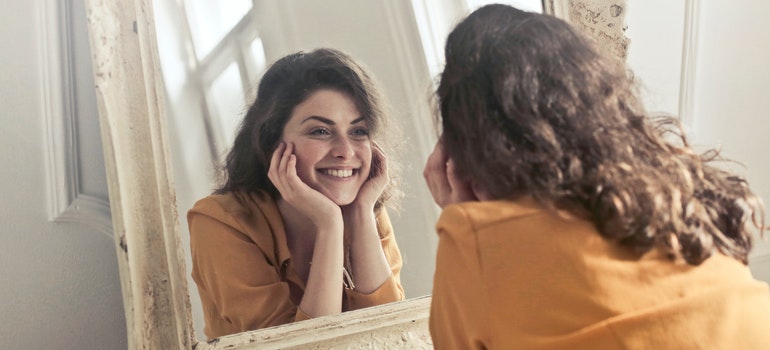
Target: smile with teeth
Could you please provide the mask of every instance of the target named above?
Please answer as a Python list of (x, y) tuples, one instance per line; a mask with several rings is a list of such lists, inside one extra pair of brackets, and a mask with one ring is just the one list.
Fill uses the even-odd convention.
[(345, 178), (350, 177), (354, 174), (354, 170), (352, 169), (342, 169), (338, 170), (336, 169), (322, 169), (321, 171), (323, 174), (341, 178)]

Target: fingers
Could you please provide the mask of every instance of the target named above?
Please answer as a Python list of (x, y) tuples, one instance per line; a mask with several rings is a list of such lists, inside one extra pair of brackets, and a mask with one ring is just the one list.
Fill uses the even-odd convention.
[(458, 170), (454, 161), (448, 157), (443, 147), (441, 140), (438, 141), (433, 151), (429, 157), (423, 174), (430, 191), (436, 202), (442, 208), (447, 205), (461, 202), (478, 200), (470, 183), (462, 179), (458, 174)]
[(383, 177), (389, 180), (388, 174), (388, 170), (387, 157), (382, 149), (376, 142), (372, 142), (372, 158), (371, 165), (370, 174), (369, 178)]
[(443, 145), (438, 141), (427, 161), (423, 174), (429, 189), (437, 204), (442, 207), (445, 205), (446, 199), (451, 192), (451, 188), (447, 176), (447, 157), (443, 149)]
[(456, 163), (450, 159), (447, 163), (447, 178), (452, 195), (453, 202), (459, 202), (477, 200), (470, 183), (466, 181), (461, 180), (457, 173)]
[(446, 164), (446, 168), (447, 180), (450, 188), (456, 189), (461, 187), (461, 181), (456, 173), (456, 165), (453, 160), (449, 159)]
[(287, 174), (288, 162), (289, 164), (289, 158), (292, 154), (293, 148), (293, 144), (289, 143), (285, 147), (281, 155), (279, 167), (279, 175), (283, 175)]
[(296, 166), (297, 160), (296, 155), (290, 154), (286, 157), (287, 159), (286, 165), (287, 167), (285, 174), (286, 174), (285, 180), (290, 190), (294, 190), (298, 188), (302, 184), (302, 180), (300, 180), (297, 174)]
[(434, 149), (429, 156), (426, 162), (425, 169), (424, 167), (423, 175), (426, 181), (429, 181), (431, 176), (433, 172), (437, 171), (441, 171), (442, 168), (445, 163), (440, 160), (440, 155), (437, 154), (439, 146), (438, 142), (434, 147)]
[(280, 163), (283, 153), (286, 147), (285, 143), (281, 142), (273, 153), (271, 159), (268, 171), (268, 177), (276, 188), (280, 187), (278, 172), (279, 174)]
[(281, 142), (272, 155), (270, 166), (268, 172), (268, 177), (283, 196), (289, 195), (295, 189), (295, 184), (294, 180), (298, 178), (296, 171), (296, 157), (293, 153), (294, 148), (293, 144)]

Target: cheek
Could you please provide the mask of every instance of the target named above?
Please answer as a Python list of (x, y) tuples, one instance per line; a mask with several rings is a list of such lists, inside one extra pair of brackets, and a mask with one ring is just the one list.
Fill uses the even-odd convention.
[(303, 182), (307, 182), (309, 180), (309, 176), (312, 170), (312, 166), (308, 164), (308, 162), (304, 160), (303, 156), (297, 155), (297, 159), (296, 172), (298, 176)]
[(315, 165), (319, 160), (318, 154), (320, 146), (307, 142), (295, 143), (295, 148), (293, 152), (297, 159), (297, 174), (304, 180), (315, 171)]
[(358, 153), (359, 153), (359, 157), (362, 161), (363, 166), (362, 167), (362, 171), (366, 172), (368, 174), (372, 167), (372, 159), (373, 155), (372, 150), (367, 144), (366, 146), (362, 146)]

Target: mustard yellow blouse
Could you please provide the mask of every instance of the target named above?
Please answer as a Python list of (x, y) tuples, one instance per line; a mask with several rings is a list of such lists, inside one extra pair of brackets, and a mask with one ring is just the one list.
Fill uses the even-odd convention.
[[(228, 193), (223, 195), (213, 195), (199, 200), (188, 213), (192, 262), (192, 275), (200, 294), (206, 324), (204, 331), (209, 339), (240, 332), (284, 324), (311, 318), (298, 308), (305, 286), (294, 269), (288, 247), (282, 218), (274, 200), (263, 194)], [(344, 288), (343, 311), (347, 311), (402, 300), (405, 296), (399, 279), (402, 261), (387, 212), (383, 208), (376, 217), (383, 250), (393, 275), (377, 290), (369, 294), (364, 294)]]
[(546, 211), (529, 199), (516, 202), (500, 201), (462, 203), (446, 207), (437, 224), (439, 240), (430, 319), (430, 330), (436, 349), (770, 349), (770, 295), (767, 284), (754, 280), (748, 268), (738, 261), (717, 253), (697, 267), (671, 261), (656, 250), (639, 258), (601, 237), (590, 222), (562, 217)]

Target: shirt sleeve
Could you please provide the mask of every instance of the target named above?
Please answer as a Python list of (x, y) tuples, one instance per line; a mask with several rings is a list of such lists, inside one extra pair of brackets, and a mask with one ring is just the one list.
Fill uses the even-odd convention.
[(360, 293), (354, 290), (345, 289), (345, 297), (347, 301), (347, 311), (369, 307), (402, 300), (404, 299), (404, 291), (400, 281), (400, 273), (402, 266), (402, 258), (395, 237), (389, 217), (384, 207), (377, 216), (377, 228), (384, 254), (392, 272), (390, 277), (377, 289), (371, 293), (367, 294)]
[(244, 233), (243, 229), (234, 224), (235, 220), (224, 220), (198, 212), (193, 212), (188, 215), (191, 240), (191, 251), (193, 267), (193, 276), (202, 297), (207, 335), (211, 338), (223, 335), (284, 324), (307, 318), (291, 301), (288, 283), (282, 281), (279, 270), (269, 262), (265, 253)]
[(429, 322), (431, 336), (436, 349), (483, 349), (489, 347), (484, 331), (486, 328), (484, 315), (487, 311), (486, 302), (483, 294), (484, 286), (482, 277), (475, 232), (470, 221), (460, 206), (448, 206), (444, 210), (437, 224), (439, 239)]

